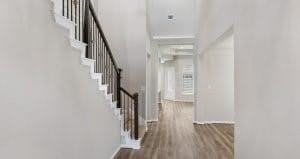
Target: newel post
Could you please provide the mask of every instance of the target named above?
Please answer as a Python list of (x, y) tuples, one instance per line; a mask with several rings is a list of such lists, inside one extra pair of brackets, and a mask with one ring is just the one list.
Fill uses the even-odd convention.
[(118, 69), (117, 80), (117, 108), (121, 108), (121, 75), (122, 69)]
[(139, 105), (138, 100), (138, 95), (139, 97), (138, 93), (136, 93), (133, 95), (134, 99), (134, 136), (135, 140), (138, 140), (139, 136), (139, 131), (138, 133), (139, 129), (139, 121), (138, 110), (139, 112), (138, 107), (138, 103)]
[(83, 42), (87, 44), (86, 49), (86, 58), (89, 58), (90, 50), (91, 38), (89, 33), (90, 31), (89, 13), (90, 1), (91, 0), (85, 0), (85, 4), (84, 17), (83, 32)]

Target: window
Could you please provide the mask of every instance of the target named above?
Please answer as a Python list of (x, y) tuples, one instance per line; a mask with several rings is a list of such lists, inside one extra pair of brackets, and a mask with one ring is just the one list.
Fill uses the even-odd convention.
[(193, 94), (194, 89), (192, 88), (194, 88), (193, 83), (194, 85), (193, 80), (193, 67), (191, 65), (187, 65), (189, 66), (184, 67), (183, 72), (183, 92), (181, 93), (186, 94)]

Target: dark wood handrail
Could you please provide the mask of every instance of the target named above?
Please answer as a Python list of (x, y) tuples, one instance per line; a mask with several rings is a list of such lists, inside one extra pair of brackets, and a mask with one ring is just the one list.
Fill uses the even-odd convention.
[(133, 99), (134, 99), (134, 96), (132, 95), (127, 91), (123, 88), (122, 87), (120, 88), (121, 90), (122, 91), (128, 96)]
[(114, 66), (116, 72), (119, 74), (119, 68), (112, 54), (112, 52), (110, 48), (107, 40), (101, 26), (99, 21), (97, 15), (93, 6), (90, 2), (90, 0), (86, 0), (89, 1), (89, 8), (93, 17), (95, 22), (96, 22), (96, 25), (99, 30), (105, 44), (108, 50), (108, 52), (110, 59), (111, 59)]

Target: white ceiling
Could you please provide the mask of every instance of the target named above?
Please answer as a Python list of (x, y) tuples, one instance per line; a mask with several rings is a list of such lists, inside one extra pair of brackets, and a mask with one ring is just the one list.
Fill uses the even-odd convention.
[[(148, 12), (150, 27), (150, 31), (154, 39), (158, 40), (163, 39), (169, 39), (167, 38), (174, 39), (182, 38), (189, 39), (193, 39), (195, 36), (195, 23), (196, 17), (195, 11), (196, 7), (195, 2), (197, 0), (148, 0), (148, 6), (149, 12)], [(174, 20), (168, 20), (168, 15), (170, 14), (174, 15)]]

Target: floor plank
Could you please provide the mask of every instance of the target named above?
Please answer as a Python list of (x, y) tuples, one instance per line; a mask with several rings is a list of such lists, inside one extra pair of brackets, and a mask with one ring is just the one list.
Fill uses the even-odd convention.
[(159, 115), (159, 122), (155, 123), (149, 123), (148, 128), (148, 133), (146, 133), (140, 150), (123, 149), (116, 155), (115, 159), (233, 159), (234, 149), (233, 142), (234, 144), (234, 126), (229, 124), (216, 124), (196, 125), (192, 124), (193, 119), (193, 107), (191, 103), (177, 102), (165, 101), (160, 110)]

